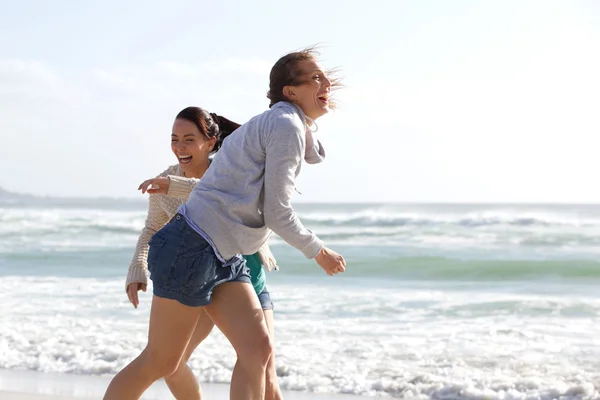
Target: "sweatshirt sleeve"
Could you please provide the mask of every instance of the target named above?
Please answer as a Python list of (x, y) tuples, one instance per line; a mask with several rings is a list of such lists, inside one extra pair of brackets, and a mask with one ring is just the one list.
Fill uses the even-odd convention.
[(168, 222), (169, 217), (160, 206), (159, 202), (158, 195), (149, 195), (149, 207), (145, 225), (138, 239), (132, 260), (129, 266), (126, 282), (125, 289), (132, 283), (137, 282), (147, 284), (148, 269), (147, 262), (147, 258), (149, 246), (148, 243), (151, 237)]
[(169, 187), (167, 195), (169, 197), (187, 200), (190, 194), (193, 190), (195, 186), (200, 180), (196, 178), (189, 178), (173, 175), (168, 175), (169, 183)]
[(299, 124), (295, 123), (292, 116), (286, 115), (278, 115), (267, 129), (265, 149), (266, 155), (265, 167), (264, 217), (265, 225), (291, 245), (302, 252), (308, 258), (314, 258), (320, 251), (323, 246), (322, 241), (313, 233), (304, 227), (291, 205), (291, 200), (295, 184), (296, 173), (304, 157), (305, 147), (305, 133)]

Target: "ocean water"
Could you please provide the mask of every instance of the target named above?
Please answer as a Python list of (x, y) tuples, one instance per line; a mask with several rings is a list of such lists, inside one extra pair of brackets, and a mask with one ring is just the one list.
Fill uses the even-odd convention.
[[(281, 387), (293, 390), (421, 399), (600, 399), (600, 205), (445, 205), (301, 204), (296, 207), (304, 223), (347, 259), (348, 267), (346, 274), (328, 278), (317, 265), (274, 236), (270, 243), (282, 269), (268, 274), (267, 284), (275, 303), (276, 353)], [(146, 344), (150, 294), (142, 294), (140, 309), (131, 308), (124, 291), (124, 280), (134, 245), (145, 218), (145, 204), (96, 201), (63, 202), (55, 200), (21, 204), (0, 200), (0, 368), (112, 376), (137, 355)], [(190, 365), (200, 380), (210, 382), (229, 382), (236, 355), (220, 332), (216, 329), (191, 358)]]

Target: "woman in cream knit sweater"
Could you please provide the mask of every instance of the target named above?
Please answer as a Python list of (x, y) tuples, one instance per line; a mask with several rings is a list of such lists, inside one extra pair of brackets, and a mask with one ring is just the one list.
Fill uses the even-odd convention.
[[(137, 308), (139, 303), (138, 290), (146, 291), (148, 275), (147, 258), (150, 238), (176, 215), (178, 209), (186, 200), (196, 184), (209, 166), (209, 155), (217, 150), (224, 138), (240, 125), (196, 107), (189, 107), (178, 113), (173, 126), (171, 140), (172, 150), (178, 160), (178, 164), (171, 166), (158, 176), (169, 180), (169, 191), (165, 194), (154, 193), (150, 190), (148, 214), (129, 267), (126, 282), (126, 292), (131, 303)], [(194, 350), (210, 333), (215, 323), (204, 312), (198, 322), (182, 359), (176, 371), (164, 379), (175, 397), (179, 399), (201, 399), (201, 391), (198, 383), (187, 363)], [(275, 260), (266, 243), (256, 254), (245, 256), (251, 280), (262, 307), (270, 334), (273, 336), (273, 304), (265, 285), (266, 281), (263, 265), (269, 270), (276, 267)], [(266, 381), (266, 399), (282, 399), (278, 383), (273, 356), (267, 366)]]

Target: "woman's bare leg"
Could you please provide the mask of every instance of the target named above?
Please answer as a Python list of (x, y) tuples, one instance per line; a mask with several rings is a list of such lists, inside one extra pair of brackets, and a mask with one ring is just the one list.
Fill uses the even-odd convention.
[(146, 389), (157, 379), (173, 374), (177, 368), (191, 338), (200, 316), (204, 311), (202, 307), (190, 307), (183, 305), (177, 301), (153, 296), (150, 318), (148, 344), (139, 356), (113, 378), (104, 396), (104, 400), (130, 400), (139, 399)]
[(253, 287), (249, 283), (235, 282), (227, 282), (216, 287), (212, 296), (212, 304), (206, 306), (206, 311), (212, 320), (228, 339), (236, 351), (238, 358), (231, 378), (230, 400), (263, 400), (265, 393), (265, 372), (266, 366), (272, 354), (272, 345), (261, 307)]
[[(266, 383), (265, 400), (284, 400), (279, 386), (275, 362), (275, 352), (273, 352), (268, 362), (266, 369)], [(263, 310), (266, 323), (272, 343), (274, 344), (274, 323), (273, 310)]]
[(176, 371), (172, 374), (165, 377), (165, 381), (174, 397), (178, 400), (202, 400), (201, 388), (193, 372), (187, 363), (193, 353), (198, 346), (210, 333), (214, 326), (214, 324), (207, 314), (203, 311), (198, 319), (195, 330), (187, 346), (183, 356)]

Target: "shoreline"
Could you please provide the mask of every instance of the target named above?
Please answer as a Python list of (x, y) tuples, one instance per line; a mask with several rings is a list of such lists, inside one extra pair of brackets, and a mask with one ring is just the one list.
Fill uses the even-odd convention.
[[(5, 400), (87, 400), (98, 399), (102, 397), (112, 377), (104, 376), (78, 375), (63, 373), (48, 373), (25, 370), (0, 369), (0, 399)], [(377, 399), (374, 397), (364, 397), (352, 395), (302, 392), (283, 390), (285, 400), (346, 400)], [(225, 399), (229, 397), (229, 384), (200, 382), (204, 399)], [(174, 399), (163, 380), (161, 380), (154, 383), (144, 394), (140, 399), (149, 400), (155, 400)]]

